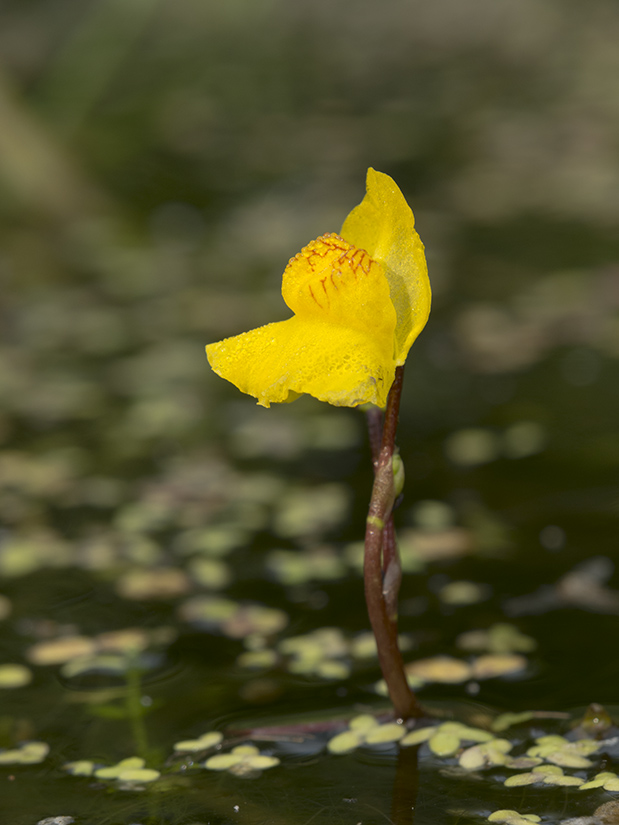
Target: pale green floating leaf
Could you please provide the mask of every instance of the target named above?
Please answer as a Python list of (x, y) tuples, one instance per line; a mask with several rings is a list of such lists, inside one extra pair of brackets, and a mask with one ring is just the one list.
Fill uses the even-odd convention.
[(33, 531), (29, 535), (10, 537), (3, 542), (2, 553), (0, 557), (0, 575), (13, 578), (26, 575), (44, 567), (63, 567), (72, 564), (74, 560), (71, 545), (58, 537), (48, 530)]
[(35, 741), (22, 744), (19, 748), (0, 751), (0, 764), (37, 764), (43, 761), (47, 756), (50, 749), (48, 744), (42, 742)]
[(382, 744), (396, 742), (402, 739), (407, 730), (403, 725), (395, 723), (390, 723), (379, 725), (372, 729), (368, 730), (365, 736), (365, 742), (370, 745), (375, 744)]
[(183, 602), (179, 610), (180, 617), (187, 622), (198, 624), (204, 623), (208, 625), (220, 625), (230, 620), (235, 614), (239, 608), (239, 604), (231, 600), (217, 596), (197, 596)]
[(544, 449), (547, 439), (545, 428), (539, 422), (531, 421), (521, 421), (512, 425), (506, 429), (503, 435), (503, 450), (506, 457), (512, 459), (518, 459), (530, 456), (540, 452)]
[(96, 651), (97, 645), (94, 639), (87, 637), (74, 635), (40, 642), (30, 647), (26, 652), (27, 659), (33, 664), (43, 666), (63, 664), (75, 658), (87, 655), (93, 655)]
[(353, 658), (358, 659), (374, 658), (377, 654), (377, 649), (375, 637), (371, 632), (358, 634), (351, 642), (350, 645), (350, 651)]
[(5, 764), (17, 764), (21, 762), (22, 753), (20, 749), (7, 749), (9, 750), (0, 751), (0, 765)]
[(463, 606), (478, 603), (488, 598), (490, 594), (488, 586), (469, 581), (454, 581), (444, 586), (439, 592), (439, 598), (446, 604), (454, 606)]
[(242, 761), (243, 757), (240, 755), (232, 753), (228, 753), (226, 754), (218, 754), (211, 757), (204, 762), (204, 767), (210, 770), (221, 771), (228, 770), (233, 766)]
[(461, 724), (458, 729), (458, 733), (461, 739), (467, 741), (471, 741), (480, 743), (489, 742), (495, 738), (491, 732), (478, 728), (469, 727)]
[(526, 653), (535, 650), (537, 644), (534, 639), (522, 633), (513, 625), (506, 623), (498, 623), (485, 630), (478, 630), (468, 631), (459, 635), (456, 642), (461, 649), (472, 651), (487, 651), (494, 654), (500, 654), (516, 652)]
[(474, 746), (468, 749), (461, 754), (459, 761), (460, 766), (467, 770), (477, 770), (482, 768), (507, 764), (508, 759), (507, 755), (513, 746), (512, 743), (504, 739), (492, 739), (483, 743)]
[(165, 646), (175, 640), (178, 634), (174, 628), (163, 626), (147, 631), (141, 628), (132, 627), (114, 631), (105, 632), (97, 635), (95, 639), (99, 652), (113, 652), (128, 655), (135, 655), (147, 649), (150, 645)]
[(232, 753), (236, 755), (240, 755), (243, 757), (250, 757), (259, 754), (259, 750), (256, 746), (252, 745), (240, 745), (232, 748)]
[(429, 740), (431, 736), (435, 734), (437, 729), (436, 727), (426, 727), (424, 728), (416, 729), (405, 735), (401, 741), (401, 745), (406, 746), (412, 746), (421, 744)]
[(278, 499), (274, 523), (274, 530), (276, 534), (285, 538), (296, 538), (308, 536), (318, 536), (335, 527), (345, 519), (350, 504), (350, 490), (342, 484), (332, 483), (313, 487), (307, 487), (287, 491)]
[(505, 825), (529, 825), (529, 823), (536, 823), (541, 821), (540, 817), (532, 814), (524, 815), (519, 814), (517, 811), (505, 809), (507, 810), (499, 810), (494, 812), (488, 817), (488, 821), (502, 823)]
[(487, 766), (485, 755), (479, 746), (473, 746), (467, 749), (459, 756), (459, 764), (462, 769), (469, 771), (473, 771), (481, 769)]
[(539, 776), (531, 772), (527, 773), (517, 774), (509, 777), (505, 779), (504, 784), (507, 787), (518, 787), (538, 783), (544, 780)]
[(138, 757), (128, 757), (115, 765), (97, 769), (94, 774), (98, 779), (118, 779), (121, 773), (125, 771), (144, 769), (145, 759)]
[(583, 784), (584, 780), (574, 776), (548, 774), (544, 778), (544, 784), (548, 784), (562, 786), (579, 786)]
[(280, 759), (261, 754), (254, 745), (242, 745), (234, 748), (227, 754), (218, 754), (211, 757), (204, 763), (204, 767), (210, 770), (220, 771), (227, 770), (239, 776), (243, 776), (258, 771), (265, 770), (280, 764)]
[(405, 665), (406, 675), (419, 678), (426, 682), (434, 682), (450, 684), (458, 684), (472, 677), (473, 672), (471, 667), (467, 662), (447, 656), (437, 656), (420, 660)]
[(240, 640), (250, 634), (260, 634), (264, 636), (271, 636), (283, 630), (288, 623), (288, 615), (281, 610), (257, 604), (244, 605), (226, 622), (222, 625), (222, 629), (227, 636)]
[(469, 467), (478, 466), (495, 460), (500, 454), (500, 444), (498, 436), (489, 429), (477, 428), (470, 428), (457, 431), (448, 437), (444, 446), (445, 452), (450, 461), (456, 465)]
[(141, 768), (130, 768), (120, 772), (117, 777), (119, 781), (125, 782), (148, 783), (157, 780), (161, 775), (159, 771), (153, 769)]
[(491, 726), (494, 731), (500, 732), (512, 726), (529, 721), (535, 717), (535, 712), (521, 712), (519, 713), (507, 713), (501, 714), (494, 719)]
[(327, 749), (334, 754), (345, 754), (351, 752), (360, 746), (364, 738), (360, 733), (349, 730), (338, 734), (330, 740), (327, 745)]
[(29, 684), (32, 680), (33, 676), (31, 670), (25, 666), (20, 664), (12, 664), (8, 663), (0, 666), (0, 689), (13, 689), (22, 687)]
[(102, 655), (89, 655), (77, 657), (64, 664), (60, 670), (63, 677), (70, 679), (82, 674), (93, 672), (102, 672), (110, 674), (124, 674), (133, 667), (135, 666), (136, 658), (118, 654), (106, 654)]
[(352, 669), (347, 665), (345, 663), (331, 660), (327, 660), (318, 663), (315, 668), (315, 674), (322, 678), (336, 680), (343, 680), (349, 678)]
[(563, 771), (560, 767), (552, 765), (542, 765), (533, 769), (532, 773), (536, 775), (550, 775), (559, 776), (563, 774)]
[(343, 577), (346, 573), (346, 569), (338, 554), (328, 547), (322, 547), (314, 550), (302, 552), (298, 551), (274, 550), (267, 557), (267, 567), (280, 582), (286, 585), (297, 585), (313, 580), (332, 581)]
[(179, 752), (196, 752), (208, 749), (216, 746), (223, 741), (223, 734), (218, 731), (210, 731), (193, 740), (184, 740), (174, 744), (174, 751)]
[[(413, 572), (417, 569), (423, 568), (427, 562), (457, 558), (472, 552), (474, 546), (473, 537), (470, 531), (464, 528), (454, 527), (438, 531), (428, 531), (411, 528), (400, 531), (399, 543), (401, 547), (403, 568), (408, 572)], [(411, 571), (405, 564), (409, 553), (413, 562)]]
[(361, 714), (351, 719), (349, 723), (349, 729), (359, 732), (366, 732), (373, 728), (377, 727), (379, 724), (375, 717), (369, 714)]
[(421, 500), (414, 505), (411, 510), (414, 521), (417, 527), (427, 531), (440, 531), (452, 527), (455, 522), (455, 513), (453, 508), (445, 502), (438, 500)]
[(189, 563), (188, 571), (193, 580), (200, 585), (211, 590), (220, 590), (228, 586), (232, 580), (232, 573), (228, 565), (221, 561), (216, 559), (204, 558), (196, 558)]
[(602, 787), (606, 790), (611, 792), (615, 792), (619, 791), (619, 778), (616, 773), (608, 772), (599, 772), (593, 779), (580, 786), (580, 790)]
[(223, 634), (233, 638), (244, 638), (253, 634), (268, 636), (275, 634), (284, 628), (288, 621), (288, 617), (283, 611), (257, 604), (241, 604), (219, 596), (206, 595), (193, 597), (183, 602), (179, 609), (179, 615), (181, 619), (193, 625), (218, 628)]
[(546, 754), (544, 758), (549, 762), (553, 764), (564, 768), (581, 769), (590, 767), (594, 764), (588, 759), (575, 753), (572, 753), (566, 750), (561, 751), (557, 751)]
[(248, 763), (253, 770), (265, 770), (276, 766), (280, 764), (280, 760), (276, 757), (259, 754), (258, 755), (252, 756)]
[(502, 676), (511, 675), (525, 670), (528, 664), (527, 658), (519, 654), (514, 653), (512, 654), (489, 654), (481, 656), (474, 660), (472, 667), (473, 676), (478, 679), (494, 678)]
[(226, 555), (235, 549), (243, 546), (250, 541), (251, 535), (247, 530), (235, 525), (218, 525), (205, 528), (191, 529), (181, 534), (177, 540), (177, 546), (181, 553), (188, 553), (199, 552), (209, 556), (220, 557)]
[(580, 739), (569, 743), (566, 749), (583, 756), (587, 756), (597, 752), (601, 746), (601, 742), (593, 739)]
[(492, 742), (487, 743), (487, 747), (495, 749), (502, 753), (506, 754), (510, 752), (513, 746), (513, 743), (506, 739), (498, 738), (491, 741)]
[(146, 600), (161, 600), (172, 599), (185, 594), (192, 589), (192, 583), (184, 571), (174, 567), (161, 567), (149, 569), (141, 567), (134, 570), (129, 571), (121, 576), (116, 583), (116, 591), (123, 598), (139, 601)]
[(582, 790), (597, 789), (595, 788), (603, 787), (606, 781), (602, 779), (595, 779), (589, 781), (582, 784), (579, 789)]
[(552, 734), (554, 735), (547, 735), (537, 738), (536, 741), (539, 746), (545, 746), (552, 747), (555, 749), (559, 749), (569, 744), (569, 740), (562, 736)]
[(452, 733), (444, 732), (439, 731), (429, 738), (428, 744), (431, 751), (436, 755), (440, 757), (447, 757), (452, 756), (460, 749), (460, 740), (458, 736)]
[(364, 565), (364, 541), (358, 541), (347, 544), (344, 550), (344, 557), (347, 564), (354, 569), (357, 573), (362, 574)]
[(95, 768), (95, 763), (88, 760), (80, 760), (76, 761), (70, 762), (64, 764), (63, 767), (69, 773), (75, 776), (91, 776)]
[(36, 764), (43, 761), (48, 755), (50, 750), (50, 746), (44, 742), (35, 741), (29, 742), (21, 746), (22, 757), (20, 761), (24, 764)]

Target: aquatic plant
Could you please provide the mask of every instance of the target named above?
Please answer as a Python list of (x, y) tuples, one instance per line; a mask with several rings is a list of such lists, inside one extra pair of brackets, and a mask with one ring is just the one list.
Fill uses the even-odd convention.
[(339, 234), (325, 234), (310, 243), (290, 261), (283, 274), (282, 296), (294, 315), (288, 320), (272, 323), (205, 347), (212, 370), (267, 407), (272, 403), (292, 401), (305, 393), (336, 406), (374, 405), (367, 411), (375, 476), (366, 527), (364, 562), (365, 595), (370, 619), (375, 634), (381, 668), (398, 718), (420, 716), (422, 712), (407, 682), (397, 639), (397, 600), (402, 574), (391, 513), (404, 481), (403, 465), (395, 446), (395, 440), (405, 361), (411, 346), (429, 319), (431, 296), (423, 245), (414, 227), (414, 215), (398, 187), (389, 176), (369, 168), (366, 197), (347, 217)]

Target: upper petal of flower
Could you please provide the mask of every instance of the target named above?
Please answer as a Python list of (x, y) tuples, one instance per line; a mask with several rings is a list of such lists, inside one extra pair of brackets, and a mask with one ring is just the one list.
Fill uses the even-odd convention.
[(414, 227), (414, 216), (399, 188), (389, 176), (370, 168), (367, 174), (367, 190), (365, 198), (347, 217), (341, 231), (342, 237), (354, 246), (367, 251), (372, 259), (382, 265), (390, 287), (390, 295), (397, 314), (396, 339), (396, 365), (403, 365), (412, 344), (427, 322), (431, 301), (431, 292), (423, 245)]

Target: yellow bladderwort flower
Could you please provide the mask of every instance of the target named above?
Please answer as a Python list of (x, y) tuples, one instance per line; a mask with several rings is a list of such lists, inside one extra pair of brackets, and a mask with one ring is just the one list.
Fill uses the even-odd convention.
[(267, 407), (276, 402), (291, 402), (304, 392), (334, 405), (352, 407), (369, 402), (384, 408), (397, 366), (404, 365), (410, 347), (426, 323), (430, 310), (431, 294), (423, 245), (414, 227), (414, 216), (398, 187), (388, 175), (368, 169), (366, 198), (347, 216), (340, 234), (326, 234), (310, 243), (290, 261), (283, 274), (282, 297), (295, 316), (207, 346), (207, 357), (213, 370)]

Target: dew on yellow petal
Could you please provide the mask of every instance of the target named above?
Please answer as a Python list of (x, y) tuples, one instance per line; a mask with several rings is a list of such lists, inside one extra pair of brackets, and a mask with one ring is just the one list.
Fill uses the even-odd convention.
[(217, 374), (233, 383), (241, 391), (257, 398), (259, 405), (269, 407), (271, 403), (290, 402), (304, 392), (335, 406), (355, 406), (365, 403), (374, 403), (383, 408), (395, 374), (395, 365), (391, 351), (385, 352), (385, 342), (380, 341), (357, 329), (334, 324), (314, 317), (304, 318), (296, 316), (288, 320), (264, 326), (218, 343), (208, 345), (206, 349), (210, 365)]
[(408, 350), (426, 322), (430, 307), (430, 290), (423, 247), (414, 228), (414, 217), (397, 185), (388, 176), (369, 169), (366, 198), (346, 219), (341, 236), (331, 233), (317, 238), (291, 259), (283, 275), (282, 296), (295, 316), (206, 346), (207, 357), (213, 370), (245, 393), (254, 396), (262, 406), (293, 401), (304, 392), (336, 406), (356, 406), (369, 402), (384, 408), (397, 366), (404, 364)]
[(423, 245), (414, 227), (414, 216), (399, 188), (389, 176), (370, 168), (367, 174), (367, 190), (365, 198), (347, 217), (341, 231), (342, 237), (356, 247), (366, 250), (373, 259), (382, 265), (390, 287), (390, 294), (396, 313), (396, 358), (398, 366), (404, 364), (409, 349), (425, 325), (430, 311), (431, 294)]

